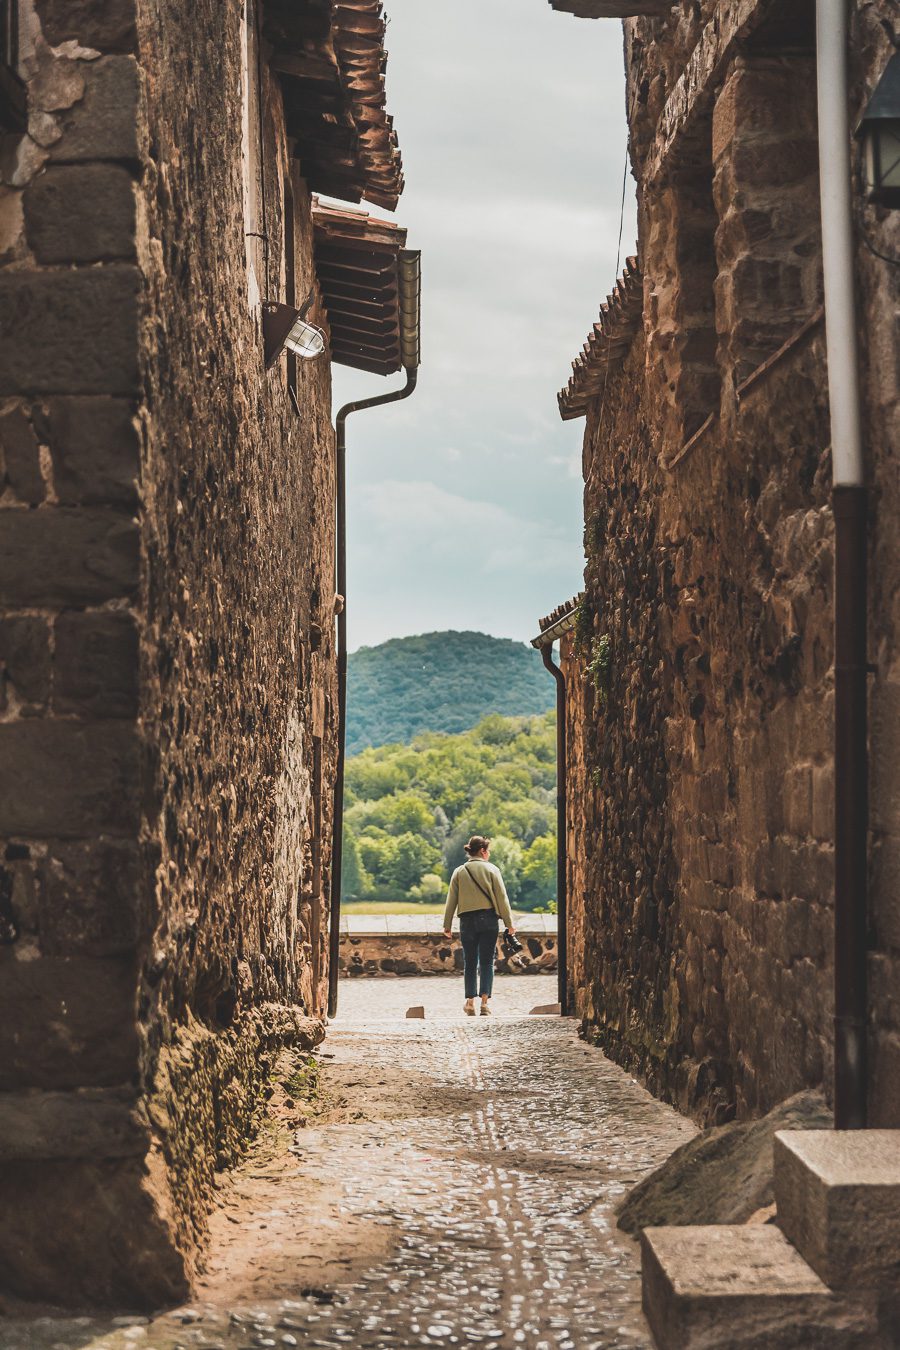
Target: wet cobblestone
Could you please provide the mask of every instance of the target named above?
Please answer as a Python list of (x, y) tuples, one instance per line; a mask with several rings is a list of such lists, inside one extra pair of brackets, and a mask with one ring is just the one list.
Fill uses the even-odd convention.
[[(323, 1048), (335, 1061), (368, 1065), (372, 1072), (410, 1068), (454, 1092), (452, 1111), (300, 1131), (291, 1150), (311, 1176), (339, 1187), (345, 1219), (387, 1226), (394, 1237), (389, 1254), (358, 1275), (274, 1301), (235, 1306), (206, 1300), (155, 1318), (72, 1318), (0, 1323), (2, 1350), (256, 1350), (260, 1347), (478, 1347), (488, 1350), (602, 1350), (652, 1346), (641, 1311), (637, 1246), (616, 1231), (613, 1207), (625, 1190), (693, 1133), (693, 1126), (651, 1096), (598, 1051), (579, 1042), (573, 1022), (525, 1015), (529, 1006), (555, 998), (551, 979), (521, 976), (498, 989), (496, 1018), (462, 1018), (458, 980), (356, 981)], [(400, 1006), (424, 1003), (425, 1020), (405, 1020)]]

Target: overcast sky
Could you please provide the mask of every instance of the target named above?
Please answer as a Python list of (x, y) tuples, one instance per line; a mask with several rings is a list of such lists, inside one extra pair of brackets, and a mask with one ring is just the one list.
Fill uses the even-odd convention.
[[(348, 626), (350, 649), (424, 631), (465, 628), (526, 640), (536, 633), (538, 618), (580, 589), (583, 564), (580, 454), (584, 421), (561, 422), (555, 399), (615, 277), (625, 145), (622, 31), (618, 21), (580, 20), (551, 10), (547, 0), (389, 0), (387, 96), (400, 141), (407, 183), (395, 217), (408, 228), (408, 245), (423, 250), (422, 364), (418, 388), (409, 400), (352, 416), (348, 420)], [(391, 388), (401, 377), (385, 380), (337, 366), (334, 404)], [(629, 175), (622, 254), (633, 251), (633, 191)]]

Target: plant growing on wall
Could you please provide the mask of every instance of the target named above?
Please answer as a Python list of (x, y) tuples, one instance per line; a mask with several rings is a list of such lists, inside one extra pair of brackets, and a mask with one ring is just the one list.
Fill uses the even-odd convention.
[(597, 692), (598, 698), (598, 704), (602, 709), (607, 705), (611, 675), (611, 644), (609, 636), (605, 634), (594, 639), (591, 645), (591, 657), (587, 667), (587, 673)]
[(588, 652), (593, 632), (594, 612), (593, 606), (587, 596), (583, 596), (576, 608), (574, 630), (574, 644), (576, 652), (583, 653)]

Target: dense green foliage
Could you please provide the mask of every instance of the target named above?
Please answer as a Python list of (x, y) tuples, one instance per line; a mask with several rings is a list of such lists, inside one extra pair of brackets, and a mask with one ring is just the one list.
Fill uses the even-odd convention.
[(375, 647), (359, 649), (348, 657), (348, 709), (347, 752), (352, 755), (365, 747), (406, 741), (423, 731), (460, 732), (472, 727), (487, 714), (532, 715), (543, 713), (554, 705), (555, 688), (536, 651), (525, 644), (479, 633), (454, 631), (394, 639)]
[(366, 749), (347, 761), (344, 827), (343, 892), (347, 899), (366, 898), (437, 900), (444, 896), (449, 875), (465, 858), (461, 846), (474, 832), (492, 837), (492, 861), (501, 867), (510, 897), (519, 908), (543, 907), (556, 898), (555, 794), (556, 780), (555, 713), (532, 717), (485, 716), (472, 730), (453, 735), (430, 731), (416, 737), (410, 745), (395, 744)]

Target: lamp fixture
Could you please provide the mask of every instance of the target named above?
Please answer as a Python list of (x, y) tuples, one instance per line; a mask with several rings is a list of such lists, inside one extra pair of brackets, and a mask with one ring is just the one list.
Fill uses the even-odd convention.
[(900, 208), (900, 50), (890, 59), (859, 123), (857, 135), (861, 137), (863, 146), (863, 174), (866, 197), (871, 202), (891, 208)]
[(303, 359), (312, 359), (324, 353), (326, 348), (325, 334), (321, 329), (307, 322), (305, 317), (312, 305), (313, 295), (312, 289), (300, 309), (277, 301), (266, 301), (263, 306), (264, 368), (270, 369), (286, 349)]

